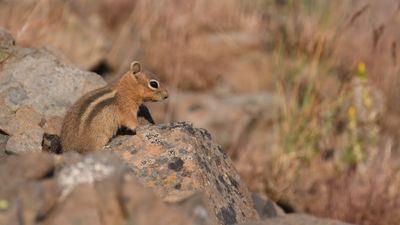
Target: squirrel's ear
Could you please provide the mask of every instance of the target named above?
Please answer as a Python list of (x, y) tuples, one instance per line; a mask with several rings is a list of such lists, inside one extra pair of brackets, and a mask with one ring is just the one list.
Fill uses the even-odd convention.
[(141, 64), (139, 62), (135, 61), (131, 63), (130, 68), (131, 72), (134, 74), (136, 74), (142, 71)]

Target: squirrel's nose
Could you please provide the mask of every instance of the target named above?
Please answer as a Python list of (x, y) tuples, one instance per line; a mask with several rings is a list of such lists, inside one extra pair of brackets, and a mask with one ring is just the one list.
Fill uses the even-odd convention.
[(164, 91), (163, 95), (163, 99), (167, 99), (169, 95), (167, 91)]

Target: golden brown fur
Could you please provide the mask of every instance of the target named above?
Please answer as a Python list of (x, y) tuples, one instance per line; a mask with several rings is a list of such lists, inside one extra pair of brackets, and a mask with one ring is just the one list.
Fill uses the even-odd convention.
[(61, 133), (61, 144), (64, 151), (76, 151), (82, 153), (90, 152), (102, 149), (116, 132), (119, 127), (124, 126), (133, 130), (137, 127), (137, 114), (139, 107), (143, 102), (150, 101), (160, 101), (168, 97), (168, 91), (161, 87), (155, 88), (150, 86), (151, 81), (154, 85), (155, 80), (149, 78), (147, 74), (142, 71), (139, 62), (132, 62), (130, 71), (126, 73), (116, 82), (105, 87), (94, 90), (84, 95), (75, 103), (71, 107), (64, 118)]

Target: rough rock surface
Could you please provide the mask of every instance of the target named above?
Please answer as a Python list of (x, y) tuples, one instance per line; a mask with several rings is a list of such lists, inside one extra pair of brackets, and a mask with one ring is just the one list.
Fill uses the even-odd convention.
[[(61, 225), (72, 224), (90, 224), (94, 225), (123, 224), (174, 224), (189, 225), (194, 224), (190, 218), (176, 207), (164, 204), (158, 196), (138, 182), (125, 168), (118, 156), (109, 152), (101, 152), (93, 155), (85, 156), (70, 153), (63, 156), (56, 156), (44, 153), (32, 153), (8, 157), (0, 166), (0, 218), (0, 224), (13, 224), (17, 225), (28, 224), (43, 224), (48, 225), (57, 224)], [(69, 186), (65, 186), (66, 182), (75, 186)], [(69, 193), (64, 192), (69, 189)]]
[(2, 63), (2, 69), (0, 75), (0, 87), (1, 101), (11, 110), (15, 110), (24, 105), (30, 105), (38, 112), (47, 116), (63, 116), (66, 110), (76, 99), (89, 90), (95, 88), (105, 85), (101, 77), (93, 73), (83, 71), (73, 67), (64, 64), (55, 56), (43, 49), (35, 49), (21, 48), (16, 46), (12, 46), (7, 48), (1, 48), (0, 51), (10, 55), (8, 59)]
[[(0, 130), (10, 136), (6, 148), (7, 152), (18, 153), (29, 151), (40, 151), (42, 139), (44, 131), (42, 127), (45, 123), (42, 122), (57, 118), (61, 118), (72, 103), (82, 95), (91, 90), (105, 85), (106, 84), (102, 78), (94, 73), (86, 72), (64, 64), (55, 56), (43, 49), (31, 49), (15, 46), (12, 36), (3, 29), (0, 29), (0, 124)], [(49, 123), (46, 128), (51, 130)]]
[(99, 153), (88, 155), (82, 158), (78, 153), (72, 152), (64, 154), (62, 160), (61, 164), (61, 168), (56, 174), (57, 180), (64, 193), (68, 193), (80, 184), (86, 183), (91, 184), (98, 181), (114, 176), (116, 174), (120, 174), (124, 169), (120, 159), (110, 152), (108, 151), (101, 154)]
[(147, 186), (151, 187), (168, 202), (178, 202), (185, 194), (190, 195), (197, 191), (202, 191), (205, 196), (211, 219), (219, 224), (234, 224), (258, 219), (258, 216), (252, 205), (252, 200), (246, 188), (241, 181), (229, 157), (222, 152), (219, 146), (212, 142), (210, 134), (206, 130), (194, 128), (186, 123), (171, 123), (173, 124), (137, 127), (136, 135), (130, 136), (116, 137), (108, 147), (120, 154), (134, 174)]
[[(115, 152), (103, 151), (93, 154), (84, 156), (76, 153), (69, 153), (61, 155), (54, 155), (46, 153), (29, 153), (7, 157), (0, 165), (0, 217), (0, 224), (15, 225), (28, 225), (41, 224), (46, 225), (89, 224), (98, 225), (117, 224), (136, 224), (143, 225), (152, 224), (156, 225), (167, 224), (190, 225), (221, 224), (220, 221), (213, 221), (213, 216), (210, 212), (210, 197), (207, 191), (197, 191), (188, 196), (184, 194), (176, 201), (163, 202), (157, 194), (132, 175), (132, 168), (124, 164), (121, 158)], [(281, 215), (269, 217), (265, 220), (237, 224), (261, 225), (348, 225), (342, 222), (317, 218), (309, 216), (292, 214), (293, 215)], [(234, 220), (233, 216), (225, 219)], [(274, 211), (266, 213), (270, 216)]]
[(317, 218), (312, 216), (301, 214), (289, 214), (287, 215), (273, 218), (265, 220), (259, 222), (242, 224), (243, 225), (350, 225), (350, 224), (338, 221), (326, 219)]
[(15, 111), (15, 116), (11, 118), (6, 129), (4, 129), (8, 134), (12, 134), (7, 143), (6, 148), (6, 153), (13, 153), (34, 152), (38, 152), (42, 150), (42, 140), (44, 132), (40, 125), (41, 120), (42, 116), (30, 107), (23, 106)]

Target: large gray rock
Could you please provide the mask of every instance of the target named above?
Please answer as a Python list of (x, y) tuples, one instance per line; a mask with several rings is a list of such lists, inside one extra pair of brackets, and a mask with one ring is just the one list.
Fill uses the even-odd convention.
[(108, 147), (121, 156), (134, 174), (146, 185), (153, 188), (167, 202), (174, 203), (179, 202), (186, 197), (198, 192), (203, 193), (205, 204), (203, 208), (207, 210), (208, 218), (208, 224), (221, 224), (225, 225), (257, 220), (258, 215), (252, 204), (252, 200), (246, 186), (241, 182), (240, 178), (228, 156), (222, 152), (220, 146), (213, 142), (210, 135), (206, 130), (195, 128), (191, 125), (186, 123), (172, 123), (170, 124), (145, 126), (136, 128), (136, 135), (118, 137), (113, 140)]
[(89, 90), (95, 88), (100, 87), (106, 84), (101, 77), (94, 73), (87, 72), (64, 64), (55, 56), (51, 53), (43, 49), (30, 49), (14, 46), (7, 48), (0, 48), (0, 51), (11, 55), (8, 59), (2, 63), (2, 68), (0, 72), (0, 92), (1, 100), (9, 110), (15, 110), (22, 106), (27, 105), (31, 106), (38, 112), (48, 116), (63, 116), (67, 109), (76, 99)]
[[(42, 138), (44, 131), (41, 127), (44, 121), (55, 117), (62, 118), (70, 105), (85, 93), (91, 90), (106, 85), (105, 81), (99, 76), (93, 73), (83, 71), (79, 69), (64, 64), (55, 56), (49, 52), (43, 49), (34, 49), (22, 48), (14, 45), (14, 41), (9, 33), (3, 29), (0, 29), (0, 124), (0, 130), (11, 136), (6, 148), (9, 153), (18, 153), (30, 151), (41, 151), (41, 146)], [(28, 113), (26, 109), (19, 114), (28, 114), (35, 115), (30, 118), (26, 115), (17, 116), (18, 112), (22, 108), (30, 108)]]

